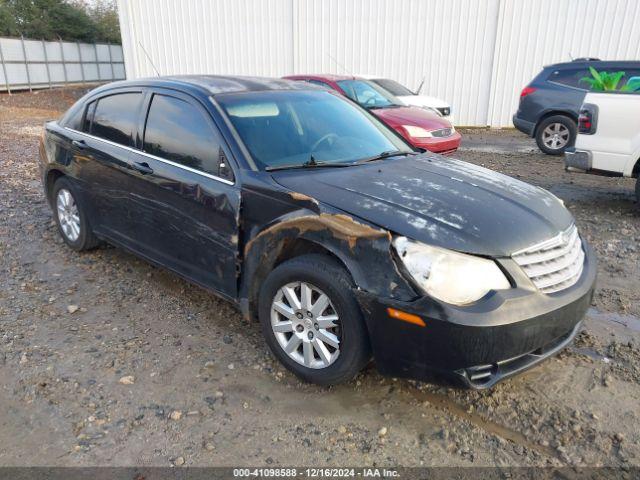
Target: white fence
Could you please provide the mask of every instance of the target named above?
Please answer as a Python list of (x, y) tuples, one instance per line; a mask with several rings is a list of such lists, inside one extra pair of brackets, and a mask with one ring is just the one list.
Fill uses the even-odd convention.
[(296, 73), (338, 73), (373, 74), (393, 78), (414, 89), (425, 78), (423, 92), (450, 101), (458, 125), (509, 127), (521, 90), (544, 65), (586, 56), (607, 59), (640, 59), (640, 0), (240, 0), (118, 0), (127, 74), (132, 78), (155, 75), (154, 64), (161, 74), (201, 73), (279, 76)]
[(43, 88), (73, 83), (103, 82), (126, 78), (122, 49), (121, 45), (97, 44), (90, 44), (74, 42), (31, 40), (19, 38), (0, 38), (0, 91)]

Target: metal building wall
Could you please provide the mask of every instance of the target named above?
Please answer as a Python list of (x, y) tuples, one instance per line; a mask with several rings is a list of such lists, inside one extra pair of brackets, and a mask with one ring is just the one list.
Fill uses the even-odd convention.
[(120, 17), (127, 74), (131, 78), (155, 75), (152, 62), (161, 74), (188, 73), (220, 73), (277, 76), (294, 73), (369, 73), (394, 78), (414, 89), (425, 78), (423, 92), (451, 101), (458, 125), (511, 126), (511, 116), (516, 108), (520, 90), (544, 65), (578, 56), (597, 56), (610, 59), (640, 59), (640, 27), (640, 5), (638, 0), (405, 0), (119, 0)]
[(291, 0), (119, 0), (119, 10), (125, 62), (129, 79), (155, 75), (154, 64), (161, 75), (196, 73), (278, 76), (291, 71), (293, 46)]
[(485, 124), (488, 106), (487, 102), (499, 0), (392, 0), (304, 0), (294, 2), (296, 26), (294, 40), (297, 47), (294, 68), (298, 72), (373, 74), (394, 78), (414, 90), (425, 79), (422, 91), (427, 94), (445, 99), (453, 104), (455, 120), (464, 125)]
[(489, 100), (490, 109), (487, 124), (494, 126), (510, 126), (511, 117), (516, 110), (520, 91), (540, 70), (542, 66), (581, 57), (594, 57), (603, 59), (640, 60), (640, 0), (537, 0), (533, 1), (501, 0), (490, 95)]

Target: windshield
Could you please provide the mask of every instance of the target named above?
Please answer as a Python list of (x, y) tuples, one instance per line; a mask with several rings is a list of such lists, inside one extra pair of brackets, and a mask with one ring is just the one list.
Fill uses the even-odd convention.
[(312, 163), (351, 163), (389, 151), (413, 152), (410, 147), (373, 117), (358, 107), (330, 92), (329, 91), (267, 91), (219, 95), (215, 98), (225, 112), (259, 169), (267, 169)]
[(376, 79), (372, 81), (392, 95), (397, 96), (411, 96), (415, 94), (407, 88), (399, 83), (393, 80), (389, 79)]
[(400, 102), (372, 82), (361, 80), (344, 80), (336, 82), (344, 91), (347, 96), (365, 108), (381, 108), (399, 106)]

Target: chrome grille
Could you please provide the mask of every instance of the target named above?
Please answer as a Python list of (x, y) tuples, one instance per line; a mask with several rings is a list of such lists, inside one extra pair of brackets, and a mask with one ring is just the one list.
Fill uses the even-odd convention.
[(545, 293), (557, 292), (570, 287), (576, 283), (580, 277), (583, 270), (585, 256), (576, 226), (572, 225), (569, 229), (546, 241), (513, 254), (512, 258), (524, 271), (538, 289)]

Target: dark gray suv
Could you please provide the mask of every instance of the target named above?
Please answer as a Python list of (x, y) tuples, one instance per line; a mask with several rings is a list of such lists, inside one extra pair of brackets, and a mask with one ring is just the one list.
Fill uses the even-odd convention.
[(579, 111), (586, 93), (589, 89), (589, 84), (582, 79), (590, 76), (589, 67), (593, 66), (596, 70), (612, 72), (624, 71), (627, 78), (640, 76), (640, 61), (602, 61), (595, 59), (578, 59), (571, 62), (554, 64), (546, 67), (522, 90), (518, 109), (513, 118), (513, 123), (517, 129), (536, 139), (537, 144), (544, 153), (555, 155), (562, 155), (566, 148), (573, 145), (576, 137)]

